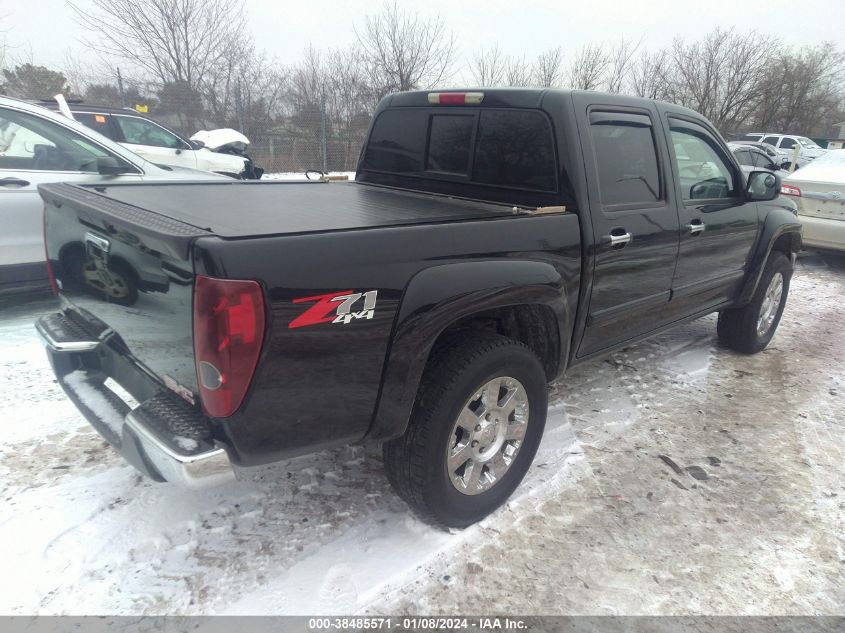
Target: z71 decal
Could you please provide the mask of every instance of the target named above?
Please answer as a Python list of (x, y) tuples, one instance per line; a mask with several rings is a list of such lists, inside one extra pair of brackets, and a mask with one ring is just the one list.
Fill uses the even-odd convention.
[[(315, 303), (292, 321), (288, 327), (295, 328), (323, 323), (348, 324), (357, 319), (372, 319), (376, 305), (377, 291), (373, 290), (363, 293), (349, 291), (293, 299), (293, 303)], [(363, 297), (363, 304), (358, 303)]]

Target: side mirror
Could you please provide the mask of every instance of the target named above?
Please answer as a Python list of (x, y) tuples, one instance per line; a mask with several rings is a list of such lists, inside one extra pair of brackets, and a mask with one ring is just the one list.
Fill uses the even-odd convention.
[(752, 171), (748, 178), (748, 183), (746, 189), (746, 199), (753, 201), (768, 201), (773, 200), (779, 195), (781, 184), (781, 179), (778, 175), (765, 171)]
[(126, 166), (120, 162), (115, 158), (111, 156), (101, 156), (97, 158), (97, 170), (100, 175), (119, 175), (127, 172)]

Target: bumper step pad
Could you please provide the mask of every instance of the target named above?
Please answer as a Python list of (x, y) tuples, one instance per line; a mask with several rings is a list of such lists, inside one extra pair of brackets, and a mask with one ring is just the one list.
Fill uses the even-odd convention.
[(146, 401), (132, 412), (133, 417), (153, 433), (157, 439), (175, 453), (190, 456), (213, 450), (215, 446), (208, 421), (198, 410), (174, 394), (163, 392)]
[(36, 329), (47, 344), (56, 352), (65, 351), (88, 351), (94, 349), (100, 342), (83, 330), (83, 328), (63, 313), (55, 313), (42, 317), (36, 324)]

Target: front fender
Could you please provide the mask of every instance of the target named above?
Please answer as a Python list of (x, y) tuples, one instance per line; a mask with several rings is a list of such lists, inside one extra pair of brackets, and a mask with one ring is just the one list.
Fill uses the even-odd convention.
[(547, 261), (492, 260), (448, 264), (427, 268), (413, 277), (406, 288), (395, 325), (391, 348), (386, 361), (382, 386), (373, 422), (368, 436), (372, 439), (387, 439), (404, 434), (422, 374), (434, 343), (449, 326), (466, 317), (492, 309), (520, 305), (545, 305), (551, 308), (556, 316), (562, 358), (568, 358), (570, 318), (565, 282), (558, 269)]
[(777, 207), (770, 210), (767, 215), (753, 256), (751, 260), (744, 284), (736, 303), (736, 307), (741, 307), (748, 304), (753, 296), (762, 275), (763, 270), (775, 243), (784, 235), (792, 234), (789, 248), (790, 254), (799, 252), (801, 245), (801, 226), (800, 222), (794, 213), (782, 207)]

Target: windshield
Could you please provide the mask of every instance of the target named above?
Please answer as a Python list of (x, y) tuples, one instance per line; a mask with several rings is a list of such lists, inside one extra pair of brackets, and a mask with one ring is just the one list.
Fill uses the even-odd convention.
[(804, 147), (810, 149), (821, 149), (821, 147), (809, 138), (803, 137), (797, 137), (798, 143)]

